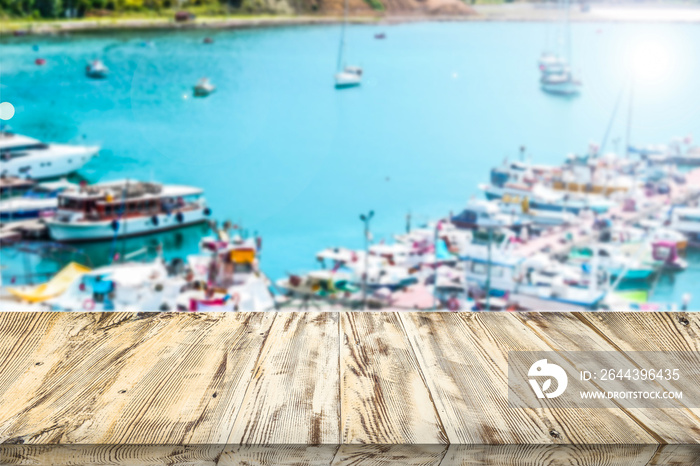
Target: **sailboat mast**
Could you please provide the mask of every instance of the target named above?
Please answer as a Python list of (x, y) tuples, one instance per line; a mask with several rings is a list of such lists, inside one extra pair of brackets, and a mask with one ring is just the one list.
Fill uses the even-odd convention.
[(631, 141), (631, 136), (632, 114), (633, 110), (634, 90), (634, 77), (631, 81), (629, 102), (627, 119), (626, 136), (625, 157), (629, 159), (629, 152)]
[(567, 62), (570, 67), (572, 62), (571, 49), (571, 44), (570, 21), (570, 0), (565, 0), (564, 4), (565, 10), (565, 29), (566, 51), (566, 58)]
[(348, 0), (345, 0), (344, 5), (344, 16), (341, 31), (341, 37), (338, 56), (337, 70), (341, 72), (343, 62), (343, 58), (345, 45), (345, 37), (346, 29), (348, 14)]

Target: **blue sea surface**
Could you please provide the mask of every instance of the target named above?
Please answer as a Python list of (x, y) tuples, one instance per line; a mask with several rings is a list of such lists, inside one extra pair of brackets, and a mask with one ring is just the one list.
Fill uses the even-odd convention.
[[(460, 210), (470, 196), (481, 196), (477, 185), (487, 181), (489, 169), (508, 157), (515, 159), (522, 144), (534, 163), (560, 163), (568, 153), (586, 151), (589, 142), (600, 143), (612, 120), (607, 150), (624, 149), (631, 93), (631, 141), (637, 144), (662, 143), (693, 132), (700, 138), (700, 29), (695, 25), (671, 24), (579, 23), (572, 25), (572, 60), (584, 86), (579, 98), (560, 98), (539, 90), (537, 61), (553, 28), (546, 23), (438, 22), (349, 27), (347, 61), (365, 68), (362, 87), (342, 90), (333, 89), (340, 26), (290, 27), (218, 31), (188, 30), (7, 38), (0, 45), (0, 100), (13, 102), (17, 115), (9, 122), (13, 130), (48, 141), (101, 144), (101, 155), (79, 173), (90, 182), (127, 178), (202, 186), (217, 220), (227, 219), (263, 236), (262, 268), (273, 278), (315, 267), (314, 253), (328, 246), (361, 247), (364, 233), (358, 215), (371, 209), (376, 213), (371, 226), (376, 241), (404, 231), (408, 211), (414, 225)], [(126, 253), (150, 242), (163, 241), (167, 256), (180, 256), (196, 251), (198, 238), (207, 228), (195, 228), (117, 244)], [(697, 260), (688, 272), (660, 278), (653, 300), (678, 301), (683, 292), (692, 292), (700, 275)], [(51, 266), (3, 249), (5, 279), (33, 268), (37, 270)], [(87, 61), (100, 57), (111, 70), (107, 80), (86, 79), (84, 72)], [(218, 89), (208, 98), (192, 98), (192, 85), (206, 75)], [(105, 243), (86, 247), (94, 262), (106, 263), (115, 246)], [(38, 56), (47, 59), (44, 67), (33, 64)], [(373, 39), (377, 32), (386, 32), (386, 40)], [(700, 308), (700, 293), (695, 293), (693, 305)], [(202, 44), (205, 36), (213, 37), (214, 44)]]

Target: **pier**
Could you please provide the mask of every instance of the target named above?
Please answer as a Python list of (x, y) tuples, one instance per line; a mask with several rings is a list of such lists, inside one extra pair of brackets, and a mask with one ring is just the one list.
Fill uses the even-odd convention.
[[(77, 463), (113, 460), (112, 464), (141, 464), (156, 457), (174, 461), (197, 460), (204, 464), (385, 464), (377, 458), (398, 460), (421, 450), (425, 460), (407, 464), (494, 464), (513, 447), (490, 449), (479, 445), (537, 444), (516, 453), (527, 460), (548, 454), (547, 446), (628, 444), (610, 448), (611, 457), (596, 450), (558, 448), (555, 455), (571, 455), (581, 464), (603, 464), (604, 460), (638, 459), (638, 464), (691, 464), (699, 458), (697, 446), (680, 451), (658, 447), (663, 444), (700, 443), (700, 416), (680, 399), (674, 409), (624, 409), (612, 402), (606, 410), (571, 406), (548, 409), (511, 408), (508, 403), (508, 351), (604, 351), (628, 353), (632, 351), (700, 351), (700, 315), (692, 313), (418, 313), (414, 312), (282, 313), (0, 313), (0, 454), (4, 464)], [(671, 388), (692, 393), (696, 390), (681, 378)], [(634, 360), (639, 367), (649, 367), (662, 361)], [(698, 361), (687, 361), (686, 373), (696, 370)], [(447, 461), (448, 456), (461, 454), (466, 460)], [(353, 454), (370, 462), (353, 462)], [(687, 455), (674, 463), (673, 454)]]

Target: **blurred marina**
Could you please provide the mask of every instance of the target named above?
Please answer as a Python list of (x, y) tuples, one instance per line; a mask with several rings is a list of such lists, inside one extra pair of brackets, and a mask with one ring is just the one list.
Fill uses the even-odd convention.
[[(688, 85), (675, 94), (650, 95), (658, 77), (636, 72), (644, 65), (638, 42), (645, 28), (609, 27), (613, 51), (606, 56), (602, 42), (591, 54), (591, 41), (602, 39), (595, 25), (579, 27), (575, 66), (589, 71), (584, 94), (573, 74), (571, 58), (541, 52), (541, 36), (523, 42), (511, 63), (498, 65), (466, 46), (474, 27), (494, 40), (493, 51), (516, 45), (495, 39), (505, 25), (404, 25), (391, 27), (341, 25), (340, 50), (301, 55), (300, 77), (278, 72), (292, 63), (284, 55), (324, 42), (337, 43), (338, 27), (269, 31), (221, 32), (212, 38), (189, 31), (167, 36), (62, 39), (31, 47), (25, 38), (10, 40), (3, 100), (23, 102), (22, 111), (1, 134), (2, 309), (203, 311), (208, 310), (337, 309), (512, 310), (660, 310), (692, 307), (700, 241), (700, 151), (689, 134), (664, 145), (636, 145), (636, 141), (656, 143), (689, 132), (700, 124), (689, 102), (698, 91)], [(482, 100), (466, 89), (485, 77), (513, 77), (510, 66), (534, 80), (518, 79), (509, 91)], [(660, 125), (652, 109), (673, 101), (674, 120)], [(606, 68), (629, 44), (635, 44), (625, 68)], [(433, 83), (425, 95), (404, 101), (421, 82)], [(460, 63), (454, 64), (454, 49), (435, 53), (448, 40), (458, 44)], [(601, 133), (602, 139), (576, 154), (570, 152)], [(434, 38), (430, 46), (413, 42), (415, 33)], [(537, 25), (507, 25), (517, 31), (539, 30)], [(552, 155), (530, 154), (526, 141)], [(362, 67), (345, 65), (346, 47), (353, 58)], [(692, 53), (693, 46), (683, 42), (676, 54)], [(700, 75), (697, 63), (681, 75)], [(417, 50), (412, 63), (403, 60), (409, 50)], [(337, 74), (327, 71), (337, 57)], [(454, 100), (463, 91), (471, 101)], [(29, 87), (43, 96), (29, 98)], [(80, 62), (87, 64), (79, 81)]]

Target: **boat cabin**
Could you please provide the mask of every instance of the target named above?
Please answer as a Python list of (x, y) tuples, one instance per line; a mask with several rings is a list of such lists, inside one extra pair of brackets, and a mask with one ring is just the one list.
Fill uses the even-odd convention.
[(58, 199), (59, 217), (79, 213), (83, 214), (85, 220), (94, 221), (112, 220), (124, 217), (154, 216), (163, 213), (168, 214), (191, 209), (203, 194), (200, 189), (181, 186), (163, 186), (155, 183), (137, 182), (119, 182), (80, 188), (76, 190), (67, 190), (59, 194)]

